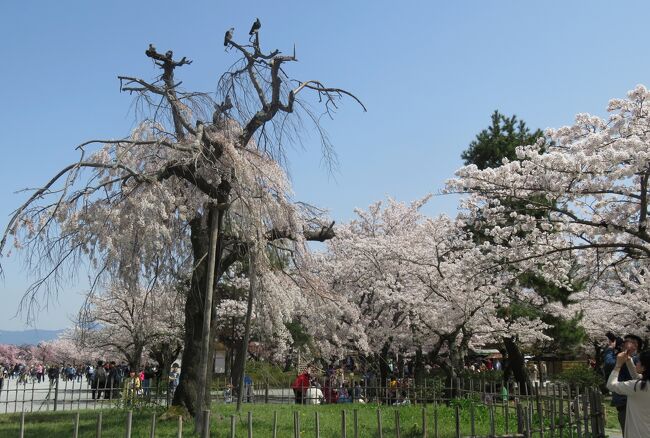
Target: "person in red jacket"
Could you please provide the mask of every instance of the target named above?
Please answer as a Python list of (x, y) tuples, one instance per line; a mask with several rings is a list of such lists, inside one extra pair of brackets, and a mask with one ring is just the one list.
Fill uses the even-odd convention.
[(305, 404), (305, 398), (304, 396), (306, 391), (310, 385), (310, 376), (308, 370), (305, 370), (304, 372), (298, 375), (291, 386), (294, 392), (295, 400), (295, 404)]

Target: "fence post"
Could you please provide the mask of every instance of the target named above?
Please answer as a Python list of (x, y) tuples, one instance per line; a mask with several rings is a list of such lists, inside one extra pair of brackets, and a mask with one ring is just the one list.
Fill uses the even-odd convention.
[(422, 436), (423, 438), (427, 438), (427, 424), (426, 409), (424, 406), (422, 409)]
[(378, 436), (379, 438), (383, 438), (383, 436), (381, 411), (378, 407), (377, 412), (377, 416), (378, 432)]
[(25, 420), (25, 413), (24, 410), (21, 414), (20, 421), (20, 438), (24, 438)]
[(562, 435), (563, 437), (565, 424), (564, 423), (564, 392), (563, 388), (561, 384), (558, 385), (559, 401), (559, 433), (561, 437)]
[(101, 438), (102, 434), (102, 412), (100, 409), (100, 411), (97, 418), (96, 427), (96, 438)]
[(460, 424), (460, 409), (458, 405), (456, 405), (455, 408), (455, 434), (456, 438), (460, 438), (461, 437)]
[(316, 438), (320, 438), (320, 424), (319, 413), (317, 410), (315, 413), (315, 434)]
[(475, 436), (476, 435), (475, 426), (475, 407), (472, 401), (470, 404), (470, 422), (471, 432), (471, 436)]
[(489, 405), (489, 410), (490, 428), (490, 432), (491, 436), (496, 436), (495, 419), (495, 407), (494, 402)]
[(73, 438), (78, 438), (79, 424), (80, 414), (81, 413), (77, 412), (74, 419), (74, 423)]
[[(583, 404), (584, 428), (584, 432), (585, 436), (590, 436), (589, 432), (590, 432), (589, 409), (590, 409), (589, 404), (588, 392), (585, 388), (583, 396)], [(593, 429), (590, 431), (593, 433)]]
[(434, 438), (439, 438), (438, 431), (438, 419), (437, 402), (434, 401)]
[[(505, 400), (503, 400), (504, 404), (504, 412), (505, 430), (505, 434), (508, 435), (509, 433), (509, 406), (510, 408), (509, 399), (509, 394), (504, 397)], [(506, 392), (508, 392), (507, 387), (507, 382), (506, 385)]]
[(604, 436), (604, 432), (601, 428), (600, 414), (599, 410), (600, 404), (596, 392), (592, 387), (589, 391), (590, 405), (590, 410), (592, 429), (592, 434), (596, 437), (600, 437)]
[(517, 398), (516, 401), (517, 424), (517, 432), (518, 434), (522, 434), (524, 429), (523, 416), (522, 407), (519, 398)]
[(354, 438), (359, 438), (358, 431), (358, 409), (354, 409), (353, 412), (353, 418), (354, 434)]
[(230, 419), (230, 436), (231, 438), (235, 438), (236, 428), (235, 416), (231, 414)]
[(396, 438), (400, 438), (401, 434), (400, 428), (401, 430), (400, 423), (400, 414), (399, 410), (396, 409), (395, 412), (395, 436)]
[(251, 411), (248, 411), (248, 438), (252, 438), (253, 436), (253, 415)]
[(183, 432), (183, 417), (180, 415), (179, 414), (178, 421), (177, 438), (182, 438)]
[(126, 432), (125, 437), (127, 438), (131, 438), (132, 434), (132, 410), (129, 410), (127, 413), (126, 428)]
[(268, 377), (265, 381), (264, 401), (265, 404), (268, 404), (269, 400), (269, 384)]
[(343, 410), (341, 412), (341, 436), (342, 438), (346, 438), (347, 437), (346, 424), (346, 412), (347, 411)]
[(156, 414), (154, 411), (152, 418), (151, 429), (150, 434), (150, 438), (155, 438), (156, 422)]
[(202, 423), (201, 438), (209, 438), (210, 436), (210, 410), (203, 410), (202, 419)]
[(272, 438), (277, 438), (277, 411), (274, 411), (273, 422)]
[(580, 389), (579, 385), (576, 385), (575, 409), (576, 430), (578, 438), (582, 438), (582, 427), (581, 412)]
[(54, 402), (54, 406), (53, 410), (56, 411), (57, 411), (58, 396), (59, 380), (58, 375), (55, 379), (55, 387)]

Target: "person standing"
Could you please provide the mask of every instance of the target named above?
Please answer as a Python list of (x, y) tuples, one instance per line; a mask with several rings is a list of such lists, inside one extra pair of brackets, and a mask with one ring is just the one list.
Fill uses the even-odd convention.
[(129, 376), (124, 379), (123, 394), (124, 401), (126, 406), (132, 406), (136, 398), (141, 387), (141, 384), (139, 376), (137, 376), (135, 370), (130, 370)]
[(168, 398), (170, 403), (174, 395), (176, 389), (179, 383), (180, 374), (179, 365), (178, 363), (173, 363), (170, 373), (168, 375)]
[[(650, 437), (650, 388), (648, 384), (650, 380), (650, 351), (645, 351), (640, 354), (636, 367), (627, 351), (617, 354), (615, 366), (609, 376), (607, 383), (607, 388), (616, 394), (626, 396), (626, 406), (624, 428), (623, 433), (625, 438), (645, 438)], [(624, 381), (619, 380), (623, 369), (631, 375), (631, 379)]]
[[(637, 352), (643, 347), (643, 342), (641, 338), (632, 334), (627, 334), (624, 338), (623, 350), (636, 365), (637, 360)], [(615, 406), (618, 412), (618, 420), (622, 431), (625, 436), (625, 428), (627, 404), (627, 395), (615, 392), (612, 396), (612, 405)], [(616, 346), (616, 340), (609, 340), (604, 356), (604, 367), (606, 374), (610, 376), (616, 365), (618, 352)], [(632, 379), (631, 375), (627, 367), (621, 369), (617, 374), (618, 382), (624, 382)]]
[(0, 394), (1, 394), (4, 384), (5, 376), (7, 375), (7, 371), (4, 365), (0, 364)]

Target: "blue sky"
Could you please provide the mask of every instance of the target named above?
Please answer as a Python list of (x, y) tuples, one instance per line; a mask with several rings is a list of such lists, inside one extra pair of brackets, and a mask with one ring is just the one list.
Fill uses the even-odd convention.
[[(318, 139), (314, 133), (306, 137), (303, 150), (298, 148), (290, 153), (290, 169), (297, 198), (329, 209), (338, 222), (351, 218), (354, 209), (389, 196), (408, 201), (439, 190), (461, 164), (459, 156), (478, 132), (488, 125), (492, 110), (520, 116), (533, 128), (556, 127), (571, 123), (576, 112), (603, 114), (609, 98), (622, 96), (640, 82), (649, 85), (650, 2), (570, 1), (372, 1), (194, 1), (188, 9), (183, 3), (167, 1), (3, 1), (0, 5), (0, 82), (3, 88), (0, 114), (2, 171), (0, 175), (0, 226), (4, 227), (10, 213), (26, 196), (15, 191), (38, 185), (75, 158), (74, 146), (90, 138), (117, 138), (127, 135), (135, 122), (129, 95), (119, 93), (117, 75), (124, 74), (150, 79), (158, 74), (143, 53), (150, 41), (162, 52), (172, 48), (176, 55), (190, 57), (195, 63), (176, 72), (187, 90), (214, 91), (219, 74), (233, 62), (235, 54), (223, 50), (223, 33), (233, 25), (238, 36), (246, 35), (255, 16), (262, 20), (262, 44), (290, 53), (295, 42), (299, 61), (288, 69), (298, 79), (322, 79), (326, 84), (346, 88), (361, 98), (369, 110), (365, 114), (351, 101), (344, 103), (334, 120), (323, 122), (338, 153), (340, 166), (330, 175), (321, 163)], [(16, 257), (0, 260), (7, 272), (0, 284), (0, 329), (19, 329), (25, 326), (22, 318), (12, 318), (29, 278)], [(83, 281), (67, 286), (40, 316), (35, 326), (45, 329), (65, 327), (81, 302), (80, 292), (87, 286)], [(455, 213), (455, 198), (436, 196), (427, 208), (428, 214)]]

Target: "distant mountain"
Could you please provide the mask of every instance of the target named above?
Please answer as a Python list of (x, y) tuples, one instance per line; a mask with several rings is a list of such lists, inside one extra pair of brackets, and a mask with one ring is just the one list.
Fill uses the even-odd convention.
[(36, 345), (40, 342), (45, 341), (49, 341), (57, 338), (64, 330), (46, 330), (32, 329), (30, 330), (16, 331), (0, 330), (0, 344), (7, 344), (22, 345), (26, 344), (31, 345)]

